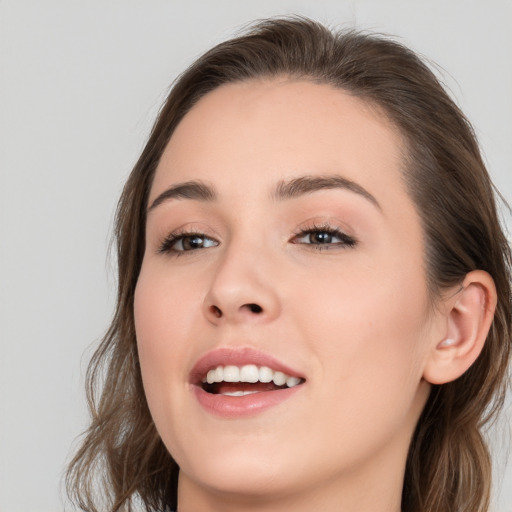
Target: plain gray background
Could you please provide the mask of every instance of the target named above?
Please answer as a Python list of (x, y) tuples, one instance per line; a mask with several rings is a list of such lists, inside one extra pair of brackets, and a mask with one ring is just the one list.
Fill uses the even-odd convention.
[[(53, 512), (65, 509), (59, 494), (59, 483), (73, 440), (87, 424), (82, 376), (92, 349), (108, 326), (115, 296), (115, 273), (107, 255), (113, 213), (123, 182), (141, 150), (159, 106), (173, 78), (206, 48), (228, 37), (252, 19), (280, 14), (301, 13), (333, 25), (366, 28), (400, 36), (403, 42), (436, 62), (443, 70), (440, 75), (474, 125), (495, 182), (508, 200), (512, 200), (512, 2), (507, 0), (440, 0), (418, 1), (396, 0), (224, 1), (44, 0), (0, 0), (0, 343), (0, 512)], [(512, 469), (506, 468), (510, 413), (493, 436), (497, 471), (505, 477), (495, 491), (495, 511), (512, 512)]]

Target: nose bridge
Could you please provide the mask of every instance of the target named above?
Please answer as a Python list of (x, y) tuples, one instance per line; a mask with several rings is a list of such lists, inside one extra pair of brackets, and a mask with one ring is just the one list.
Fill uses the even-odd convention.
[(269, 269), (273, 266), (268, 264), (271, 257), (264, 244), (257, 244), (253, 241), (233, 240), (225, 249), (216, 264), (205, 300), (205, 313), (212, 322), (239, 321), (270, 321), (278, 315), (280, 308), (276, 286)]

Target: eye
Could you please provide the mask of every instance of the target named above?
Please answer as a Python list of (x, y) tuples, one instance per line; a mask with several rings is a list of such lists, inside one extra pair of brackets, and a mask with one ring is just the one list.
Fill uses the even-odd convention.
[(292, 240), (292, 243), (299, 244), (304, 244), (316, 246), (317, 249), (325, 249), (337, 247), (354, 247), (357, 243), (355, 239), (352, 237), (335, 228), (324, 226), (319, 226), (299, 231)]
[(166, 237), (166, 238), (161, 245), (158, 252), (161, 253), (179, 253), (217, 246), (219, 243), (215, 240), (206, 236), (206, 235), (199, 233), (172, 233)]

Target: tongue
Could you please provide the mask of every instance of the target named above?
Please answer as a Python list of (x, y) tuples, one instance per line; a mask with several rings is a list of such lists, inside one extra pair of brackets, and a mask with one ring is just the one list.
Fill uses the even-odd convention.
[(234, 383), (220, 382), (212, 385), (210, 391), (215, 394), (230, 393), (242, 391), (262, 392), (269, 391), (273, 391), (287, 387), (285, 386), (276, 386), (273, 382), (267, 383), (263, 383), (259, 382), (255, 383)]

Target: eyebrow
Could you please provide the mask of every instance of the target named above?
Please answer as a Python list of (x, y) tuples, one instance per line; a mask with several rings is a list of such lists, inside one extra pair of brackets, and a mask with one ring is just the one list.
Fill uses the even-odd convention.
[(148, 209), (149, 212), (164, 202), (173, 199), (188, 199), (211, 202), (217, 200), (217, 195), (214, 189), (210, 186), (202, 182), (194, 180), (176, 184), (167, 189), (156, 198)]
[[(305, 175), (287, 181), (283, 180), (278, 183), (275, 190), (272, 195), (272, 199), (281, 200), (292, 199), (321, 190), (332, 189), (344, 189), (358, 194), (371, 202), (381, 211), (381, 207), (375, 197), (359, 184), (339, 175), (318, 176), (316, 175)], [(217, 198), (217, 193), (213, 187), (200, 181), (193, 180), (176, 184), (167, 189), (158, 196), (152, 203), (148, 209), (148, 213), (164, 202), (173, 199), (188, 199), (206, 202), (214, 202)]]
[(322, 190), (331, 189), (345, 189), (360, 195), (371, 202), (380, 210), (383, 210), (374, 196), (359, 184), (344, 177), (339, 175), (329, 175), (325, 176), (307, 175), (292, 179), (288, 181), (284, 181), (279, 182), (273, 195), (274, 199), (282, 200), (295, 198), (307, 194)]

